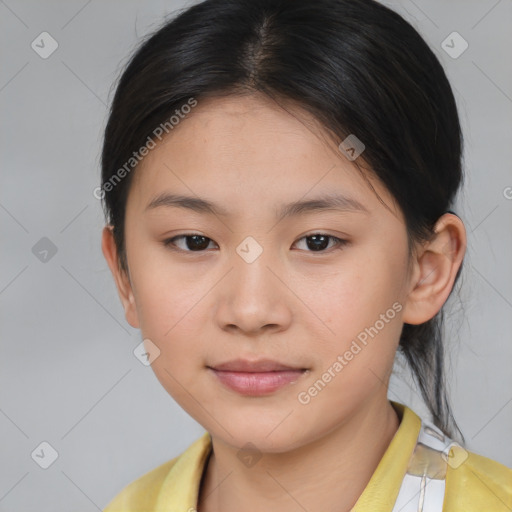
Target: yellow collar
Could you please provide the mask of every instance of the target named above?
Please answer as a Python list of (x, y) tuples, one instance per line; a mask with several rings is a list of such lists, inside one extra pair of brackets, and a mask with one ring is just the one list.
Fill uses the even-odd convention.
[[(413, 411), (406, 406), (395, 402), (391, 402), (401, 419), (399, 427), (370, 480), (351, 512), (391, 512), (399, 491), (410, 458), (415, 446), (421, 426), (421, 420)], [(159, 512), (170, 510), (177, 510), (186, 511), (197, 506), (199, 488), (205, 465), (212, 449), (211, 436), (206, 432), (192, 444), (178, 457), (166, 476), (156, 500), (154, 511)]]
[(391, 512), (399, 492), (410, 459), (416, 445), (421, 426), (421, 419), (408, 406), (391, 401), (401, 420), (399, 427), (363, 492), (351, 512), (366, 512), (370, 510), (374, 512)]

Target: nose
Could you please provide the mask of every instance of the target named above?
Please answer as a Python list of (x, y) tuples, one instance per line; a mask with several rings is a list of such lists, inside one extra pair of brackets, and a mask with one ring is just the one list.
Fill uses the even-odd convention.
[(251, 262), (247, 261), (236, 252), (231, 259), (232, 269), (223, 281), (217, 304), (216, 317), (218, 324), (223, 330), (240, 331), (247, 335), (260, 335), (264, 332), (270, 331), (277, 332), (287, 329), (292, 318), (291, 303), (291, 293), (285, 284), (284, 270), (272, 257), (269, 250), (263, 250), (259, 257)]

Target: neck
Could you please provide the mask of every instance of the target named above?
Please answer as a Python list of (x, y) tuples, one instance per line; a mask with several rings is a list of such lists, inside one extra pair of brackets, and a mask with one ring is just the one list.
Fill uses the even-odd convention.
[(349, 420), (317, 439), (292, 451), (284, 453), (265, 453), (255, 466), (245, 468), (237, 458), (238, 449), (212, 438), (213, 450), (205, 470), (198, 501), (198, 512), (232, 512), (240, 510), (241, 502), (245, 512), (278, 509), (283, 512), (295, 512), (300, 508), (307, 510), (351, 510), (366, 486), (399, 426), (399, 418), (387, 398), (376, 404), (358, 410)]

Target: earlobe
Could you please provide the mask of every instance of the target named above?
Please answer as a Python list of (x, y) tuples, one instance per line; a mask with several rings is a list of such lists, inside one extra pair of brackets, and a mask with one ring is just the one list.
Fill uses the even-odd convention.
[(439, 218), (434, 229), (435, 235), (429, 242), (424, 245), (415, 257), (414, 266), (410, 282), (409, 293), (405, 301), (403, 321), (410, 324), (420, 324), (428, 321), (436, 315), (448, 298), (453, 287), (457, 273), (463, 261), (466, 247), (466, 233), (464, 225), (459, 217), (451, 213), (447, 213)]
[(126, 319), (131, 326), (135, 328), (139, 328), (139, 321), (133, 292), (129, 277), (119, 266), (116, 247), (113, 234), (113, 229), (111, 225), (108, 225), (103, 228), (102, 237), (102, 251), (110, 269), (114, 279), (118, 293), (124, 309)]

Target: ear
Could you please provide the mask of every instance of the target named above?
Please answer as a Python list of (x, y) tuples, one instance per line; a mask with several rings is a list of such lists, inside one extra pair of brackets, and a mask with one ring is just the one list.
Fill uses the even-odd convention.
[(435, 234), (431, 241), (423, 245), (415, 257), (411, 274), (409, 292), (405, 302), (403, 321), (409, 324), (420, 324), (426, 322), (435, 316), (446, 301), (453, 287), (457, 273), (462, 263), (466, 248), (466, 231), (463, 223), (459, 217), (451, 213), (446, 213), (438, 219), (434, 228)]
[(135, 328), (139, 328), (139, 321), (132, 287), (129, 276), (119, 267), (117, 249), (115, 244), (112, 225), (108, 225), (103, 228), (102, 237), (102, 251), (114, 278), (118, 292), (120, 298), (125, 311), (125, 315), (126, 319), (131, 326)]

